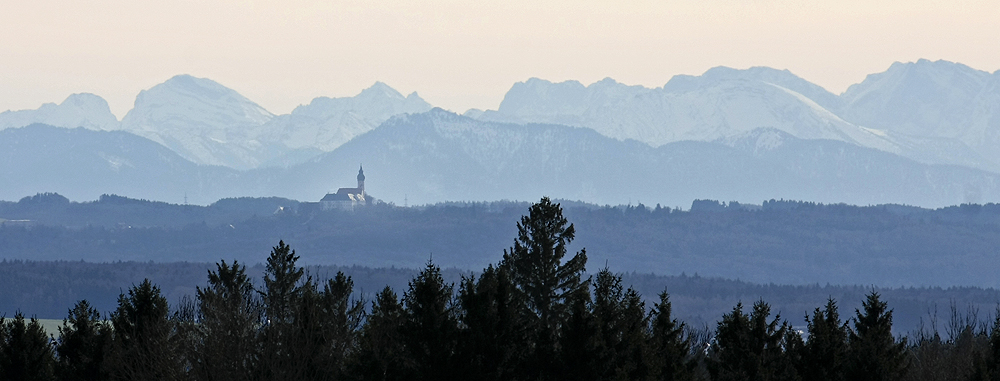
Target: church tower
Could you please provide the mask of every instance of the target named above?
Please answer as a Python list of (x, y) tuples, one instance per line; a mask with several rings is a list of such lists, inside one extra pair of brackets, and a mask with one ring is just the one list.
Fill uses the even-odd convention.
[(363, 166), (359, 167), (359, 172), (357, 177), (358, 185), (357, 187), (360, 194), (365, 194), (364, 189), (364, 183), (365, 177), (363, 171)]

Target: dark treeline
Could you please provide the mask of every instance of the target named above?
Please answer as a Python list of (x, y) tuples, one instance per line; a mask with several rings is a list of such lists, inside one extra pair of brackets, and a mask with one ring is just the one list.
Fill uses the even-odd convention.
[(749, 305), (737, 304), (709, 330), (692, 329), (674, 316), (671, 297), (664, 289), (648, 304), (636, 289), (624, 287), (622, 276), (605, 269), (586, 277), (587, 252), (566, 249), (577, 233), (558, 205), (542, 198), (517, 225), (517, 238), (501, 259), (474, 276), (463, 276), (457, 284), (445, 281), (441, 268), (430, 262), (410, 280), (401, 295), (387, 286), (369, 300), (356, 297), (353, 279), (340, 272), (322, 282), (306, 273), (293, 249), (280, 240), (267, 259), (261, 282), (255, 283), (242, 263), (221, 261), (209, 273), (206, 287), (197, 287), (194, 298), (180, 300), (171, 308), (161, 289), (147, 279), (119, 295), (116, 308), (104, 319), (85, 299), (72, 307), (53, 341), (47, 337), (37, 321), (19, 314), (3, 320), (0, 332), (0, 375), (10, 380), (352, 380), (1000, 380), (1000, 315), (993, 321), (953, 310), (945, 335), (932, 328), (906, 339), (892, 335), (893, 312), (879, 293), (870, 290), (857, 310), (842, 316), (836, 299), (821, 300), (809, 315), (802, 334), (761, 299)]
[[(759, 206), (703, 201), (692, 204), (691, 211), (644, 205), (605, 207), (576, 203), (564, 210), (567, 217), (573, 220), (580, 237), (574, 244), (592, 249), (591, 261), (624, 273), (639, 272), (666, 275), (693, 274), (759, 283), (794, 284), (858, 284), (885, 287), (957, 286), (1000, 287), (1000, 278), (995, 276), (1000, 234), (1000, 205), (966, 205), (932, 210), (892, 205), (862, 207), (786, 201), (768, 201)], [(296, 244), (305, 265), (338, 265), (376, 267), (420, 268), (431, 253), (439, 266), (474, 271), (493, 263), (496, 255), (508, 246), (517, 220), (529, 204), (512, 202), (440, 204), (413, 209), (380, 204), (350, 212), (310, 210), (289, 199), (225, 199), (209, 206), (174, 205), (107, 196), (93, 202), (76, 203), (52, 194), (28, 197), (18, 202), (0, 202), (0, 237), (0, 258), (25, 260), (201, 262), (219, 258), (236, 259), (252, 265), (262, 259), (261, 250), (282, 239)]]
[[(182, 298), (195, 296), (196, 286), (204, 284), (206, 271), (215, 269), (215, 264), (199, 262), (126, 262), (98, 263), (74, 261), (0, 261), (0, 315), (12, 316), (18, 311), (45, 319), (61, 319), (65, 317), (66, 307), (86, 298), (93, 307), (103, 314), (117, 309), (116, 298), (129, 287), (148, 279), (159, 286), (164, 297), (174, 305)], [(872, 290), (871, 286), (755, 284), (743, 281), (687, 275), (668, 276), (634, 272), (621, 274), (624, 285), (634, 288), (649, 306), (656, 302), (657, 294), (666, 288), (670, 290), (674, 314), (691, 326), (700, 327), (711, 325), (739, 301), (767, 300), (775, 312), (779, 312), (798, 328), (806, 327), (803, 316), (814, 308), (817, 302), (831, 297), (843, 302), (842, 306), (850, 310), (860, 307), (866, 293)], [(878, 292), (893, 304), (895, 334), (908, 334), (922, 326), (943, 325), (952, 306), (964, 310), (971, 309), (991, 313), (1000, 301), (1000, 291), (992, 288), (959, 287), (949, 288), (926, 287), (906, 288), (877, 288)], [(387, 285), (396, 290), (404, 290), (421, 269), (401, 268), (374, 268), (355, 266), (304, 266), (306, 273), (318, 281), (325, 281), (341, 271), (355, 282), (354, 297), (371, 299)], [(463, 276), (480, 273), (456, 268), (441, 268), (445, 282), (458, 284)], [(247, 264), (246, 272), (256, 287), (260, 287), (266, 266), (262, 262), (251, 265)], [(257, 250), (260, 259), (266, 258), (268, 250)], [(299, 250), (304, 258), (309, 252)]]

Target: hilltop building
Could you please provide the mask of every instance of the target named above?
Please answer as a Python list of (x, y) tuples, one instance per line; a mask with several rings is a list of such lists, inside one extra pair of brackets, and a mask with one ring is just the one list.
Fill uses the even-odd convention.
[(357, 176), (357, 188), (339, 188), (336, 193), (327, 193), (320, 201), (320, 210), (328, 210), (339, 209), (344, 210), (354, 210), (355, 207), (368, 205), (369, 201), (366, 196), (364, 184), (365, 178), (363, 171), (363, 167), (361, 167)]

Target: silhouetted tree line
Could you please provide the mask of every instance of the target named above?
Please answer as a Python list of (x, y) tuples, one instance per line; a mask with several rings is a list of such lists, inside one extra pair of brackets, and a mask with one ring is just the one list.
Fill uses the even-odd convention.
[(672, 317), (670, 297), (664, 290), (649, 309), (637, 291), (622, 285), (622, 277), (605, 269), (585, 279), (586, 251), (570, 253), (566, 247), (575, 237), (575, 229), (562, 214), (561, 206), (543, 197), (517, 225), (517, 238), (498, 264), (488, 266), (477, 276), (465, 276), (457, 285), (444, 282), (440, 268), (429, 262), (400, 296), (387, 286), (369, 304), (353, 297), (353, 280), (341, 273), (321, 283), (299, 266), (297, 253), (282, 241), (270, 251), (261, 287), (255, 287), (243, 264), (219, 262), (193, 300), (183, 300), (171, 310), (160, 289), (147, 280), (119, 296), (117, 308), (105, 320), (85, 299), (72, 307), (54, 339), (47, 336), (37, 321), (18, 314), (0, 324), (0, 372), (3, 379), (20, 380), (502, 380), (934, 380), (943, 379), (1000, 380), (1000, 316), (988, 330), (972, 313), (964, 320), (953, 316), (946, 341), (934, 329), (911, 342), (892, 336), (892, 311), (874, 290), (850, 319), (842, 320), (833, 298), (807, 318), (806, 338), (759, 300), (746, 313), (741, 302), (719, 320), (711, 338), (703, 337)]

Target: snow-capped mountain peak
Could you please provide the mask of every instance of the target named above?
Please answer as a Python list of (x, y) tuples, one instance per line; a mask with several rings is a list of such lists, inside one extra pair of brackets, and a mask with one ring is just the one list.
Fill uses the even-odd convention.
[[(985, 100), (991, 96), (986, 90), (992, 76), (987, 72), (973, 69), (965, 65), (942, 60), (932, 61), (922, 59), (915, 62), (903, 63), (895, 62), (885, 72), (868, 75), (863, 82), (850, 86), (842, 96), (847, 106), (842, 116), (847, 120), (859, 124), (877, 126), (909, 135), (927, 137), (958, 138), (973, 146), (981, 137), (982, 131), (975, 132), (975, 123), (971, 119)], [(972, 134), (977, 136), (971, 139), (964, 139)]]
[(7, 111), (0, 114), (0, 130), (15, 127), (21, 127), (36, 123), (68, 128), (82, 127), (94, 130), (115, 130), (119, 128), (119, 121), (111, 112), (108, 104), (102, 97), (89, 93), (78, 93), (69, 95), (61, 104), (46, 103), (34, 110)]
[(384, 120), (394, 114), (421, 112), (429, 110), (431, 106), (414, 92), (405, 97), (395, 89), (382, 82), (377, 82), (370, 87), (361, 91), (357, 96), (340, 98), (318, 97), (314, 99), (307, 105), (298, 106), (292, 111), (292, 115), (305, 116), (321, 119), (327, 119), (341, 115), (346, 112), (355, 112), (365, 118)]
[(586, 126), (587, 113), (610, 104), (616, 104), (651, 90), (640, 86), (631, 86), (620, 83), (609, 77), (587, 86), (573, 80), (556, 83), (537, 78), (530, 78), (526, 81), (515, 83), (508, 92), (496, 111), (488, 110), (479, 117), (486, 120), (523, 123), (528, 122), (560, 124), (575, 126)]
[(665, 87), (674, 87), (669, 90), (681, 92), (688, 91), (695, 87), (705, 87), (712, 83), (727, 81), (742, 81), (770, 83), (788, 89), (805, 96), (826, 109), (837, 112), (842, 106), (842, 101), (833, 93), (798, 76), (786, 69), (780, 70), (768, 67), (757, 66), (742, 70), (723, 66), (718, 66), (710, 69), (700, 76), (674, 76)]
[(836, 96), (786, 71), (764, 68), (752, 68), (744, 71), (718, 66), (699, 76), (676, 76), (662, 88), (656, 89), (624, 85), (611, 80), (605, 80), (585, 87), (576, 81), (556, 83), (535, 79), (514, 85), (497, 111), (485, 111), (479, 119), (520, 123), (529, 122), (563, 124), (592, 128), (605, 135), (619, 139), (634, 139), (656, 146), (680, 140), (712, 141), (761, 127), (775, 127), (800, 138), (811, 139), (824, 138), (853, 142), (842, 129), (850, 128), (826, 107), (837, 105)]
[(272, 119), (274, 115), (235, 91), (212, 80), (185, 75), (178, 75), (161, 84), (140, 92), (133, 107), (122, 120), (122, 129), (164, 144), (182, 156), (199, 164), (222, 165), (243, 169), (254, 167), (257, 163), (253, 151), (261, 145), (252, 137), (252, 130)]
[(772, 128), (799, 139), (829, 139), (893, 153), (925, 163), (962, 165), (991, 170), (1000, 169), (1000, 153), (994, 149), (1000, 142), (1000, 77), (947, 61), (920, 60), (913, 63), (895, 63), (884, 73), (875, 74), (838, 96), (785, 70), (762, 67), (739, 69), (715, 66), (699, 76), (677, 75), (659, 89), (626, 86), (607, 80), (586, 87), (575, 81), (555, 83), (535, 78), (513, 85), (498, 110), (471, 111), (466, 115), (482, 120), (518, 123), (554, 123), (591, 128), (610, 138), (637, 140), (655, 146), (684, 140), (719, 141), (762, 128)]
[(195, 77), (188, 75), (176, 75), (165, 82), (149, 89), (141, 91), (137, 97), (133, 108), (122, 120), (123, 128), (130, 131), (153, 131), (166, 129), (182, 129), (194, 131), (207, 129), (219, 131), (260, 125), (271, 119), (274, 115), (235, 91), (209, 79)]
[[(838, 96), (783, 69), (714, 67), (697, 76), (676, 75), (660, 88), (626, 85), (608, 77), (588, 85), (575, 81), (554, 82), (534, 77), (512, 85), (497, 110), (469, 110), (463, 115), (482, 121), (524, 124), (558, 124), (592, 129), (605, 136), (621, 140), (636, 140), (655, 147), (684, 140), (719, 142), (764, 128), (778, 131), (796, 139), (827, 139), (881, 150), (926, 163), (961, 165), (996, 171), (1000, 165), (1000, 89), (1000, 70), (990, 73), (953, 62), (921, 60), (893, 64), (884, 72), (870, 75)], [(119, 123), (102, 98), (91, 94), (73, 94), (60, 104), (48, 103), (35, 110), (0, 112), (0, 129), (35, 123), (106, 130), (123, 129), (159, 142), (198, 164), (218, 164), (240, 169), (277, 165), (286, 166), (332, 150), (397, 115), (423, 113), (433, 108), (415, 92), (404, 95), (385, 83), (378, 81), (351, 97), (318, 97), (294, 109), (290, 114), (276, 116), (235, 91), (209, 79), (179, 74), (138, 94), (134, 107)]]
[(403, 95), (393, 88), (386, 84), (380, 81), (376, 81), (373, 85), (366, 89), (362, 90), (358, 97), (359, 98), (384, 98), (401, 100), (406, 98)]
[(259, 136), (262, 140), (276, 142), (290, 150), (313, 150), (323, 152), (330, 151), (357, 136), (373, 129), (393, 115), (425, 112), (433, 107), (414, 92), (405, 97), (395, 89), (382, 82), (377, 82), (354, 97), (331, 98), (327, 97), (317, 97), (308, 104), (296, 107), (289, 115), (282, 115), (263, 125), (259, 130)]

